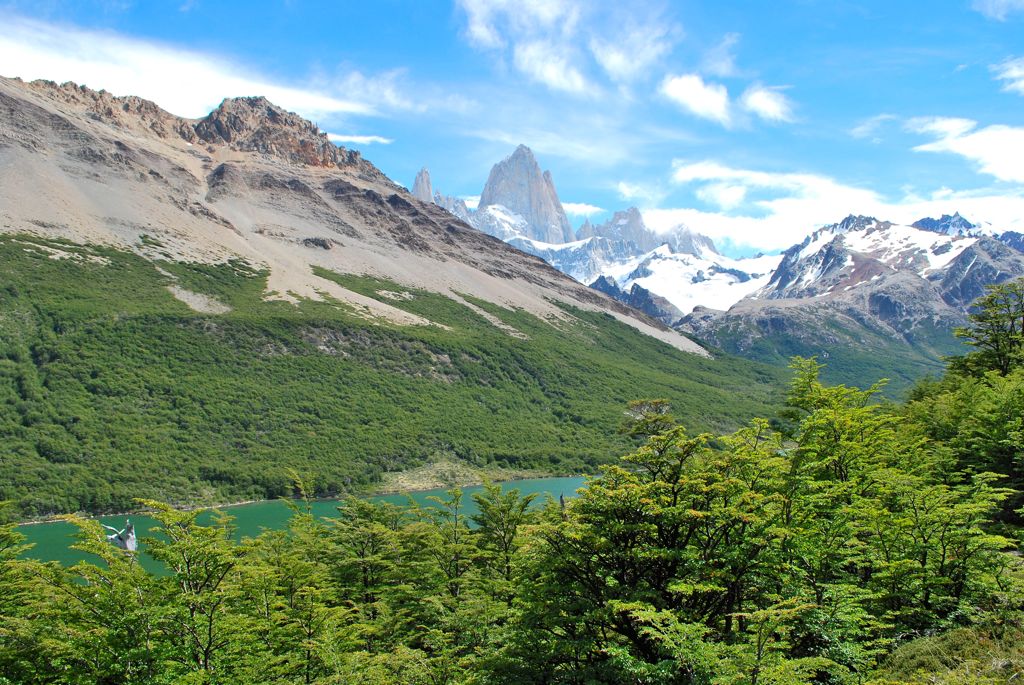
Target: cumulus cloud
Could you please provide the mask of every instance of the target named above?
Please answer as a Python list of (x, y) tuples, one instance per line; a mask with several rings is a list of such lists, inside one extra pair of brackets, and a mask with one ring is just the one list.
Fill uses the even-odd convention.
[(764, 120), (775, 122), (790, 122), (794, 121), (792, 103), (781, 91), (780, 87), (769, 87), (758, 84), (754, 84), (746, 89), (740, 100), (743, 108)]
[(722, 78), (727, 78), (737, 76), (738, 72), (735, 61), (734, 49), (740, 39), (740, 33), (728, 33), (723, 38), (721, 42), (705, 54), (702, 64), (702, 72)]
[(1005, 21), (1011, 13), (1019, 11), (1024, 11), (1024, 0), (974, 0), (972, 4), (972, 8), (990, 18), (999, 21)]
[(375, 135), (337, 134), (339, 133), (327, 133), (328, 140), (337, 144), (365, 145), (376, 144), (389, 144), (395, 141), (392, 139)]
[(314, 120), (339, 115), (366, 115), (375, 113), (375, 107), (368, 102), (337, 95), (315, 88), (286, 85), (250, 71), (223, 57), (130, 38), (118, 34), (65, 27), (0, 13), (4, 29), (0, 34), (0, 61), (9, 75), (27, 79), (68, 80), (121, 95), (137, 95), (153, 101), (172, 113), (187, 117), (203, 117), (225, 97), (263, 95), (283, 107)]
[(990, 67), (994, 74), (996, 79), (1003, 82), (1003, 90), (1024, 95), (1024, 57), (1019, 58), (1008, 59), (1001, 63)]
[(914, 147), (915, 151), (957, 154), (974, 162), (980, 171), (1003, 181), (1024, 183), (1024, 127), (993, 125), (979, 128), (976, 121), (961, 118), (931, 117), (913, 119), (906, 123), (909, 131), (933, 137), (934, 141)]
[(605, 212), (606, 210), (597, 206), (585, 203), (561, 202), (562, 206), (567, 215), (588, 217)]
[(661, 93), (685, 110), (699, 117), (715, 121), (728, 127), (731, 120), (728, 91), (724, 85), (713, 83), (706, 83), (698, 74), (685, 74), (683, 75), (666, 77), (660, 88)]

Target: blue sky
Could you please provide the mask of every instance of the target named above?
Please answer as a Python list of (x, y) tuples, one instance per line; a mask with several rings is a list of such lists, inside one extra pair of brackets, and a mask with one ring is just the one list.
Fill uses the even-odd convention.
[(429, 166), (436, 188), (453, 196), (478, 196), (491, 165), (524, 142), (550, 171), (574, 224), (637, 204), (651, 226), (662, 230), (680, 222), (711, 236), (737, 254), (786, 248), (815, 227), (855, 211), (903, 222), (954, 210), (1004, 229), (1024, 227), (1024, 0), (866, 1), (609, 2), (574, 0), (456, 0), (452, 2), (352, 2), (161, 0), (108, 0), (0, 2), (0, 75), (75, 81), (120, 94), (139, 94), (180, 115), (199, 117), (226, 96), (261, 94), (318, 122), (346, 146), (358, 148), (397, 182), (409, 185), (420, 166)]

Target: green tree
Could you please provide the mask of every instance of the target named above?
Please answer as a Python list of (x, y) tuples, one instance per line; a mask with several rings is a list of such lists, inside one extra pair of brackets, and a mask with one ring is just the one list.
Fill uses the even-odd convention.
[(970, 326), (955, 329), (955, 334), (976, 349), (974, 353), (952, 360), (952, 369), (973, 372), (995, 370), (1005, 377), (1013, 366), (1021, 363), (1024, 352), (1024, 278), (1015, 281), (986, 286), (987, 293), (973, 304), (974, 312), (970, 314)]

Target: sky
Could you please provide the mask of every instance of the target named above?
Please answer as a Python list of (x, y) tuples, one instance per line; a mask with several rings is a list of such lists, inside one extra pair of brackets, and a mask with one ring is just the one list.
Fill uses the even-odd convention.
[(358, 149), (395, 181), (410, 187), (418, 169), (428, 166), (436, 190), (473, 201), (480, 194), (490, 168), (520, 144), (528, 145), (551, 176), (573, 224), (607, 219), (614, 211), (637, 205), (649, 226), (661, 232), (681, 223), (708, 235), (732, 256), (784, 250), (815, 228), (855, 212), (901, 223), (955, 211), (997, 229), (1024, 230), (1024, 0), (857, 1), (853, 0), (735, 0), (727, 3), (581, 0), (496, 0), (412, 1), (198, 0), (0, 0), (0, 76), (72, 81), (119, 95), (138, 94), (181, 116), (201, 117), (227, 96), (261, 95), (316, 122), (337, 144)]

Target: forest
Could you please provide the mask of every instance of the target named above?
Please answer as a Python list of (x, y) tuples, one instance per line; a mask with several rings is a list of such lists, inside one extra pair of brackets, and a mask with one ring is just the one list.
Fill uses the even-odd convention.
[[(546, 474), (590, 473), (629, 449), (628, 440), (614, 431), (622, 405), (639, 396), (667, 397), (692, 430), (732, 429), (781, 400), (785, 371), (724, 355), (711, 359), (680, 352), (602, 313), (569, 309), (559, 325), (463, 294), (464, 302), (379, 279), (320, 271), (342, 286), (430, 320), (435, 326), (401, 326), (367, 316), (336, 300), (266, 301), (267, 273), (239, 260), (215, 265), (145, 259), (129, 251), (19, 235), (0, 237), (0, 500), (10, 500), (21, 520), (71, 512), (106, 513), (130, 510), (134, 498), (157, 498), (178, 506), (222, 504), (292, 495), (289, 468), (310, 477), (311, 496), (373, 489), (385, 475), (424, 465), (444, 454), (478, 470), (534, 470)], [(198, 313), (171, 295), (169, 285), (213, 298), (231, 310), (220, 314)], [(522, 333), (513, 338), (486, 320), (485, 314)]]
[(467, 519), (461, 492), (454, 488), (432, 506), (404, 508), (349, 498), (330, 520), (312, 518), (298, 497), (289, 528), (235, 542), (227, 515), (204, 527), (189, 513), (152, 500), (138, 502), (161, 521), (160, 533), (143, 544), (167, 572), (148, 574), (131, 554), (109, 545), (96, 522), (78, 517), (78, 546), (96, 558), (68, 569), (31, 560), (12, 524), (0, 529), (0, 683), (572, 683), (788, 684), (811, 683), (1011, 683), (1024, 677), (1024, 564), (1017, 550), (1022, 540), (1020, 491), (1024, 483), (1024, 287), (1023, 281), (991, 288), (960, 335), (971, 351), (950, 361), (943, 377), (922, 381), (903, 404), (876, 401), (879, 389), (826, 385), (815, 359), (796, 359), (784, 410), (728, 434), (694, 433), (678, 422), (663, 399), (631, 402), (619, 431), (634, 447), (567, 502), (538, 502), (493, 484), (476, 496), (480, 512)]

